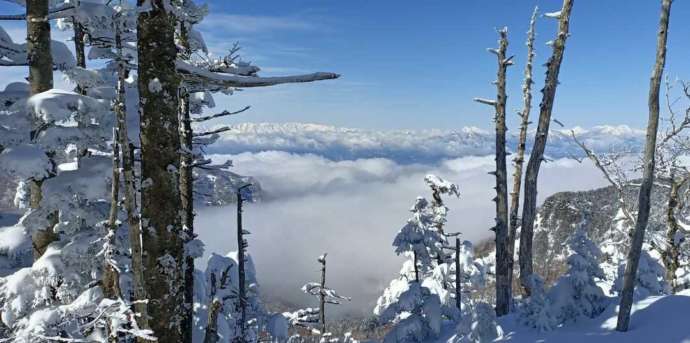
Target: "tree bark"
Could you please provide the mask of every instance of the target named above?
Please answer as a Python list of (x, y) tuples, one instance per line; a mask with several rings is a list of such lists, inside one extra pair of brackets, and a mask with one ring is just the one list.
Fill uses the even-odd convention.
[(178, 91), (180, 82), (175, 69), (177, 54), (174, 38), (175, 32), (175, 19), (164, 0), (138, 1), (138, 6), (147, 5), (139, 14), (137, 28), (138, 44), (138, 80), (140, 104), (142, 185), (141, 190), (141, 238), (144, 287), (149, 302), (145, 305), (149, 320), (142, 320), (140, 326), (149, 325), (159, 342), (183, 342), (183, 319), (186, 312), (184, 304), (184, 255), (179, 188), (180, 144), (178, 114)]
[(655, 155), (659, 116), (659, 100), (660, 86), (666, 59), (666, 47), (670, 12), (672, 0), (662, 0), (661, 10), (657, 40), (656, 59), (651, 78), (648, 102), (649, 114), (643, 163), (643, 176), (638, 199), (638, 214), (630, 248), (627, 258), (616, 330), (621, 331), (628, 331), (636, 276), (646, 228), (648, 223), (650, 208), (650, 197), (654, 179)]
[[(49, 4), (48, 0), (26, 0), (27, 39), (27, 62), (29, 66), (29, 81), (32, 95), (46, 91), (53, 88), (53, 61), (51, 53), (51, 42), (50, 25), (48, 19)], [(47, 228), (33, 233), (32, 240), (34, 260), (40, 258), (45, 251), (48, 245), (58, 239), (58, 235), (52, 231), (52, 225)], [(31, 196), (30, 205), (32, 209), (37, 209), (42, 198), (41, 185), (44, 180), (31, 180), (30, 190)], [(58, 213), (53, 213), (50, 217), (51, 222), (58, 220)]]
[(524, 162), (524, 158), (526, 147), (526, 140), (532, 103), (533, 66), (535, 33), (536, 17), (539, 9), (535, 7), (530, 22), (530, 28), (528, 32), (527, 44), (527, 59), (524, 72), (524, 80), (522, 88), (523, 98), (523, 108), (520, 114), (521, 120), (519, 136), (516, 152), (516, 156), (513, 160), (514, 164), (513, 185), (511, 196), (510, 215), (510, 228), (508, 240), (508, 252), (510, 275), (509, 273), (510, 295), (512, 299), (512, 290), (514, 266), (515, 254), (515, 243), (517, 231), (519, 224), (519, 202), (522, 179), (522, 173)]
[(666, 278), (671, 285), (673, 292), (679, 291), (679, 286), (677, 280), (676, 273), (680, 266), (680, 249), (679, 245), (676, 241), (676, 237), (680, 229), (680, 224), (676, 216), (676, 212), (681, 210), (684, 202), (680, 199), (679, 194), (680, 190), (690, 180), (690, 176), (684, 175), (681, 179), (676, 179), (672, 172), (670, 179), (671, 185), (669, 193), (669, 199), (667, 204), (666, 215), (668, 228), (666, 234), (666, 248), (662, 251), (661, 255), (666, 271)]
[[(183, 86), (180, 89), (179, 99), (180, 105), (179, 111), (180, 131), (180, 173), (179, 177), (180, 198), (182, 210), (182, 223), (185, 234), (185, 243), (195, 239), (194, 224), (193, 171), (193, 135), (189, 104), (190, 99), (189, 94)], [(193, 333), (194, 271), (194, 256), (185, 256), (185, 281), (184, 288), (186, 313), (183, 322), (184, 341), (191, 341)], [(182, 58), (189, 58), (191, 51), (189, 43), (188, 29), (185, 23), (181, 21), (180, 26), (180, 36), (179, 40), (182, 48), (181, 55)]]
[(51, 43), (50, 24), (48, 19), (49, 5), (49, 0), (26, 0), (27, 40), (27, 60), (29, 67), (29, 81), (32, 95), (46, 91), (53, 88), (53, 61), (51, 53)]
[(107, 238), (109, 247), (105, 255), (105, 260), (104, 273), (102, 279), (104, 296), (112, 299), (120, 297), (119, 274), (110, 261), (113, 257), (112, 255), (116, 241), (117, 220), (119, 209), (120, 187), (120, 161), (119, 134), (116, 126), (113, 131), (113, 154), (112, 161), (113, 163), (111, 189), (111, 204), (107, 226), (108, 230)]
[(496, 204), (496, 222), (495, 231), (496, 253), (496, 316), (502, 316), (509, 312), (511, 301), (510, 269), (508, 245), (509, 234), (508, 227), (508, 200), (506, 154), (506, 121), (505, 110), (507, 98), (506, 91), (506, 77), (507, 67), (511, 64), (510, 59), (506, 57), (506, 53), (508, 45), (507, 28), (502, 28), (499, 32), (499, 46), (496, 52), (498, 67), (496, 87), (497, 87), (497, 98), (495, 104), (496, 113), (495, 118), (496, 129), (495, 152), (496, 169), (495, 174), (497, 196), (495, 200)]
[(533, 262), (532, 249), (534, 224), (536, 212), (537, 190), (537, 183), (539, 171), (547, 141), (552, 111), (558, 83), (558, 77), (564, 53), (566, 40), (569, 34), (569, 22), (574, 0), (564, 0), (559, 19), (559, 32), (553, 43), (553, 52), (547, 64), (545, 85), (542, 91), (543, 96), (541, 101), (539, 119), (534, 144), (526, 170), (525, 177), (519, 256), (520, 272), (520, 281), (526, 295), (531, 294), (529, 277), (533, 272)]

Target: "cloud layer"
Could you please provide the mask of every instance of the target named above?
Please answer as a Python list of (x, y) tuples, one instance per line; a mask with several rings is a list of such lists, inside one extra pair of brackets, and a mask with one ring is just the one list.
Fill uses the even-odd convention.
[[(274, 151), (258, 153), (246, 153), (230, 156), (236, 164), (235, 172), (254, 176), (261, 182), (265, 192), (264, 202), (246, 206), (245, 225), (253, 234), (249, 237), (250, 251), (254, 258), (263, 292), (273, 297), (303, 306), (315, 305), (314, 300), (302, 294), (299, 288), (305, 282), (318, 280), (319, 270), (316, 257), (325, 251), (329, 253), (328, 284), (342, 293), (353, 297), (353, 301), (332, 311), (339, 314), (369, 314), (381, 291), (400, 269), (401, 258), (396, 256), (391, 245), (393, 237), (409, 216), (408, 210), (417, 195), (430, 196), (422, 178), (430, 172), (459, 184), (462, 195), (459, 199), (447, 199), (447, 205), (450, 209), (447, 231), (462, 231), (465, 239), (476, 241), (490, 237), (488, 229), (493, 221), (493, 178), (486, 173), (494, 167), (492, 157), (468, 157), (440, 161), (433, 164), (401, 164), (389, 159), (380, 158), (334, 161), (317, 155), (301, 155)], [(580, 164), (572, 160), (563, 159), (544, 164), (540, 179), (540, 200), (556, 191), (589, 189), (605, 184), (598, 172), (589, 163)], [(224, 253), (234, 249), (235, 207), (200, 209), (197, 218), (197, 228), (209, 252)], [(216, 154), (215, 159), (227, 158)]]
[[(232, 126), (232, 130), (225, 132), (218, 143), (211, 148), (212, 152), (226, 153), (255, 152), (277, 150), (302, 154), (309, 153), (320, 155), (333, 160), (349, 160), (363, 158), (384, 157), (403, 164), (417, 163), (435, 163), (443, 159), (451, 159), (470, 155), (481, 156), (493, 153), (494, 133), (471, 127), (456, 130), (393, 130), (381, 131), (333, 127), (324, 125), (295, 123), (243, 123)], [(603, 152), (613, 148), (639, 151), (644, 139), (644, 131), (623, 126), (598, 126), (590, 129), (574, 128), (578, 138), (594, 150)], [(553, 158), (559, 158), (582, 154), (581, 149), (572, 141), (570, 129), (551, 130), (547, 154)], [(508, 147), (515, 147), (517, 140), (514, 132), (508, 136)]]

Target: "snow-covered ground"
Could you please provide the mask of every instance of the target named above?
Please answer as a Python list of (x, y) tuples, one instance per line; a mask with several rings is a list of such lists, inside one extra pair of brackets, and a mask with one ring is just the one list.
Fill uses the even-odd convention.
[[(516, 322), (516, 315), (506, 316), (498, 320), (505, 336), (496, 342), (505, 342), (584, 343), (616, 343), (620, 342), (633, 343), (690, 343), (690, 289), (674, 295), (664, 296), (653, 296), (638, 301), (634, 304), (631, 319), (630, 331), (624, 333), (615, 331), (617, 316), (617, 302), (615, 301), (607, 307), (604, 313), (593, 319), (581, 320), (549, 332), (540, 332), (535, 329), (528, 328)], [(454, 328), (446, 327), (443, 335), (435, 342), (465, 342), (454, 337)]]

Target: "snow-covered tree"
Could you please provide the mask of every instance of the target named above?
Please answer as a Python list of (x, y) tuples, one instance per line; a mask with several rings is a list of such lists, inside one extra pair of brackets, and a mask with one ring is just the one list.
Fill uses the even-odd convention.
[(420, 342), (438, 336), (441, 326), (441, 303), (439, 297), (428, 289), (417, 282), (394, 282), (386, 291), (390, 297), (396, 300), (392, 302), (384, 302), (381, 297), (375, 309), (374, 313), (382, 323), (392, 323), (391, 329), (385, 337), (383, 342)]
[(608, 299), (597, 284), (597, 279), (604, 279), (604, 274), (598, 263), (602, 254), (596, 244), (589, 239), (581, 224), (566, 242), (570, 253), (567, 259), (568, 269), (565, 275), (558, 279), (556, 283), (548, 292), (548, 297), (552, 305), (552, 308), (560, 323), (575, 321), (583, 317), (592, 318), (600, 314), (608, 304)]
[[(326, 252), (317, 259), (321, 267), (321, 279), (319, 283), (315, 282), (309, 282), (302, 287), (302, 291), (307, 294), (317, 297), (319, 301), (318, 317), (319, 331), (323, 336), (327, 333), (326, 328), (326, 304), (331, 304), (338, 305), (345, 301), (350, 301), (350, 297), (343, 296), (337, 293), (334, 289), (326, 287)], [(307, 311), (311, 313), (312, 311)]]
[(517, 310), (519, 322), (524, 325), (542, 331), (551, 331), (559, 325), (558, 319), (551, 303), (551, 301), (546, 295), (544, 288), (544, 282), (538, 275), (532, 275), (530, 281), (530, 285), (532, 292), (529, 298), (525, 299), (520, 305)]
[[(641, 253), (639, 264), (636, 276), (635, 288), (634, 295), (635, 299), (641, 299), (653, 295), (660, 295), (669, 294), (671, 290), (669, 285), (665, 278), (665, 270), (658, 260), (651, 256), (647, 249), (643, 249)], [(619, 265), (617, 277), (612, 288), (612, 293), (619, 294), (622, 289), (624, 270), (625, 272), (625, 262)]]

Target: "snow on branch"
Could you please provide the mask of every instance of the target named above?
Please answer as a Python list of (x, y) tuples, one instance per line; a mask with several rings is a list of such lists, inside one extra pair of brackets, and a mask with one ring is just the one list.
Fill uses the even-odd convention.
[(473, 98), (473, 101), (483, 104), (491, 106), (496, 106), (497, 102), (496, 100), (492, 100), (483, 98)]
[(231, 130), (231, 127), (225, 126), (224, 127), (220, 127), (220, 128), (209, 131), (197, 133), (193, 133), (193, 137), (198, 137), (209, 136), (224, 132)]
[[(231, 88), (242, 88), (261, 87), (292, 83), (301, 83), (334, 79), (338, 78), (340, 75), (335, 73), (321, 72), (299, 75), (279, 77), (240, 76), (231, 74), (217, 73), (195, 66), (185, 61), (177, 60), (176, 65), (177, 70), (183, 77), (186, 83), (192, 86), (197, 85), (204, 85)], [(208, 88), (201, 86), (200, 89)]]
[(192, 122), (201, 122), (206, 121), (217, 118), (227, 116), (238, 114), (246, 111), (250, 109), (252, 107), (250, 106), (246, 106), (240, 110), (232, 112), (225, 110), (219, 113), (207, 116), (194, 118), (190, 118), (189, 121)]
[(555, 19), (560, 19), (561, 17), (561, 11), (558, 11), (554, 12), (550, 12), (543, 14), (543, 17)]

